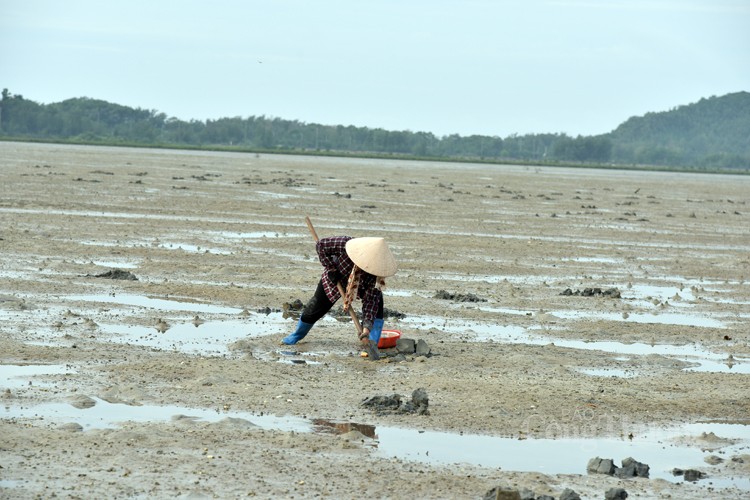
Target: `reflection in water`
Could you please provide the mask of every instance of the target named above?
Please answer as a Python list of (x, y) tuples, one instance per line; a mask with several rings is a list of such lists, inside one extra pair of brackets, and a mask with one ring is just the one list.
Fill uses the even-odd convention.
[(355, 430), (369, 438), (376, 439), (377, 435), (375, 431), (376, 427), (372, 425), (349, 422), (336, 422), (324, 419), (313, 419), (312, 422), (314, 427), (314, 431), (323, 433), (344, 434)]

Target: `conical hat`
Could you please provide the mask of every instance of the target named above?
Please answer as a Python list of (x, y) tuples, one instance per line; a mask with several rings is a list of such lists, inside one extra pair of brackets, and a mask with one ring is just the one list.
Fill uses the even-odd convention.
[(388, 277), (394, 275), (397, 270), (397, 265), (394, 257), (383, 238), (377, 237), (363, 237), (351, 239), (347, 242), (345, 248), (350, 259), (360, 268), (370, 274), (381, 277)]

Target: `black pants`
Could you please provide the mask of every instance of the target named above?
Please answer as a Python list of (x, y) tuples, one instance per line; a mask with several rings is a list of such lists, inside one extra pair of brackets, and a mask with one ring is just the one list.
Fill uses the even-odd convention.
[[(313, 324), (327, 314), (334, 305), (328, 298), (326, 294), (321, 280), (318, 284), (315, 292), (313, 296), (308, 302), (305, 307), (300, 318), (304, 323)], [(376, 316), (376, 319), (383, 319), (383, 302), (381, 299)]]

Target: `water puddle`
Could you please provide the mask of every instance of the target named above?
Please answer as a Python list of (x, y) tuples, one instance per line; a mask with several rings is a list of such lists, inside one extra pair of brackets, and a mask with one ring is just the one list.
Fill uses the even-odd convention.
[(51, 375), (72, 374), (77, 372), (70, 365), (24, 365), (2, 364), (0, 367), (0, 389), (17, 389), (30, 386), (47, 386), (52, 384), (37, 378)]
[(619, 313), (594, 312), (588, 311), (566, 311), (559, 310), (547, 312), (555, 318), (570, 320), (584, 320), (591, 321), (598, 320), (624, 322), (647, 324), (657, 324), (683, 326), (689, 326), (707, 328), (717, 328), (726, 329), (727, 325), (716, 319), (710, 317), (694, 314), (664, 312), (656, 313), (644, 313), (628, 312), (627, 314)]
[[(748, 426), (723, 424), (696, 424), (668, 430), (656, 430), (633, 439), (597, 438), (523, 439), (392, 428), (377, 428), (379, 454), (383, 456), (444, 465), (461, 463), (513, 471), (525, 471), (549, 474), (586, 474), (587, 461), (594, 457), (611, 458), (619, 465), (622, 459), (631, 457), (650, 466), (650, 478), (658, 478), (673, 482), (682, 482), (681, 478), (674, 476), (671, 471), (675, 468), (705, 468), (704, 458), (713, 453), (704, 451), (697, 447), (676, 444), (672, 439), (684, 435), (699, 435), (703, 432), (712, 432), (721, 437), (741, 439), (742, 443), (725, 447), (721, 451), (725, 457), (747, 452), (750, 433)], [(735, 487), (750, 491), (750, 477), (711, 477), (703, 480), (711, 482), (713, 487)]]
[(209, 248), (197, 245), (184, 243), (162, 242), (156, 245), (159, 248), (173, 250), (180, 250), (191, 253), (202, 253), (222, 255), (231, 255), (232, 251), (214, 248)]
[(13, 279), (29, 279), (33, 273), (29, 271), (0, 270), (0, 278)]
[[(302, 365), (308, 364), (315, 365), (320, 365), (321, 361), (316, 361), (310, 358), (322, 357), (324, 354), (311, 352), (298, 352), (290, 350), (278, 350), (273, 353), (273, 355), (279, 355), (278, 362), (291, 364)], [(266, 354), (266, 358), (271, 358), (272, 354)], [(265, 357), (262, 354), (261, 357)]]
[(621, 258), (603, 257), (575, 257), (573, 258), (566, 258), (560, 259), (564, 262), (594, 263), (613, 264), (623, 264), (625, 260)]
[(221, 255), (231, 255), (232, 251), (218, 248), (214, 248), (185, 243), (173, 242), (158, 242), (136, 241), (109, 241), (87, 240), (78, 241), (79, 244), (87, 246), (110, 247), (145, 248), (159, 248), (169, 250), (179, 250), (190, 253), (203, 253)]
[(685, 369), (691, 371), (732, 373), (745, 374), (750, 373), (750, 359), (738, 358), (729, 358), (729, 354), (718, 354), (710, 351), (699, 344), (675, 345), (636, 343), (625, 343), (610, 341), (595, 341), (573, 340), (530, 334), (526, 328), (512, 325), (500, 325), (473, 321), (447, 320), (435, 317), (408, 317), (400, 320), (402, 324), (410, 325), (417, 328), (429, 325), (464, 338), (482, 342), (489, 341), (516, 344), (543, 345), (553, 344), (557, 346), (581, 350), (595, 350), (620, 355), (632, 355), (645, 356), (655, 354), (677, 359), (695, 365)]
[[(98, 295), (69, 295), (61, 298), (71, 305), (54, 311), (49, 310), (44, 314), (53, 319), (65, 314), (66, 309), (78, 311), (79, 318), (92, 317), (97, 321), (90, 326), (101, 333), (96, 337), (103, 342), (134, 345), (209, 357), (227, 356), (232, 353), (231, 345), (241, 340), (286, 333), (294, 328), (295, 320), (285, 318), (282, 312), (250, 312), (243, 309), (197, 302), (192, 302), (130, 294)], [(324, 354), (304, 352), (284, 355), (278, 352), (271, 353), (263, 359), (294, 364), (321, 364), (312, 358), (319, 357)], [(55, 345), (65, 333), (63, 329), (47, 328), (35, 328), (33, 338), (26, 339), (27, 343), (41, 345)], [(130, 306), (158, 312), (161, 318), (152, 325), (144, 325), (139, 317), (138, 324), (122, 322), (123, 316), (138, 314), (138, 309), (114, 308), (118, 306)], [(7, 311), (0, 309), (0, 318), (17, 319), (21, 315), (31, 318), (35, 311)], [(327, 315), (318, 324), (338, 324), (337, 320)], [(92, 303), (112, 306), (87, 311), (81, 307), (91, 308)], [(86, 325), (81, 318), (74, 325)]]
[[(466, 464), (512, 471), (538, 472), (548, 474), (585, 474), (588, 461), (593, 457), (612, 458), (617, 463), (629, 456), (650, 466), (650, 477), (675, 482), (683, 481), (670, 472), (675, 468), (705, 468), (704, 457), (717, 452), (727, 458), (748, 451), (750, 438), (750, 427), (746, 425), (711, 423), (691, 424), (669, 429), (649, 429), (631, 439), (574, 437), (554, 439), (545, 438), (527, 439), (407, 429), (319, 419), (309, 419), (219, 410), (199, 409), (176, 406), (133, 406), (109, 403), (94, 397), (96, 403), (92, 408), (78, 409), (69, 404), (51, 403), (31, 407), (9, 406), (0, 409), (0, 417), (6, 419), (25, 419), (42, 424), (56, 424), (76, 422), (86, 430), (112, 428), (124, 422), (177, 422), (184, 421), (218, 423), (228, 418), (241, 419), (268, 430), (345, 434), (355, 430), (374, 441), (365, 444), (380, 456), (408, 461), (443, 465)], [(714, 487), (735, 487), (750, 491), (750, 477), (716, 477), (701, 480)], [(725, 440), (711, 451), (705, 451), (699, 446), (691, 443), (691, 439), (711, 432)]]
[(138, 266), (138, 264), (133, 262), (127, 261), (110, 261), (94, 260), (89, 262), (85, 262), (84, 264), (93, 264), (97, 266), (109, 268), (130, 269), (136, 269)]
[(227, 314), (234, 315), (242, 313), (242, 309), (197, 302), (190, 302), (158, 298), (154, 298), (140, 295), (126, 294), (114, 294), (112, 295), (72, 295), (61, 297), (67, 301), (105, 303), (135, 306), (164, 311), (182, 311), (209, 314)]
[[(707, 302), (744, 304), (745, 302), (717, 296), (728, 293), (727, 290), (708, 290), (703, 287), (709, 284), (728, 286), (734, 286), (746, 284), (742, 282), (727, 282), (711, 281), (700, 279), (690, 279), (678, 276), (649, 276), (643, 279), (651, 281), (672, 281), (676, 285), (660, 285), (645, 283), (627, 283), (633, 279), (622, 276), (623, 283), (619, 285), (613, 283), (612, 287), (619, 289), (624, 300), (633, 306), (653, 307), (654, 300), (678, 307), (692, 307), (698, 299), (696, 293), (711, 293), (711, 296), (700, 295), (700, 299)], [(575, 283), (579, 278), (544, 275), (466, 275), (458, 273), (440, 273), (426, 276), (430, 279), (441, 281), (477, 282), (493, 284), (504, 283), (527, 286), (538, 286), (559, 283)], [(612, 280), (612, 276), (600, 278), (608, 282)], [(566, 287), (561, 285), (560, 293)]]
[(608, 368), (577, 368), (575, 371), (586, 375), (598, 377), (633, 378), (639, 376), (639, 372), (635, 370)]
[(429, 274), (425, 277), (432, 280), (445, 281), (474, 282), (481, 282), (493, 284), (506, 282), (516, 284), (539, 284), (552, 281), (556, 281), (560, 280), (551, 276), (510, 275), (469, 275), (457, 273), (453, 274), (449, 273), (444, 273), (440, 274)]
[(660, 301), (673, 303), (677, 301), (694, 301), (695, 297), (690, 287), (666, 286), (660, 286), (641, 284), (632, 284), (632, 286), (621, 291), (622, 294), (630, 297), (646, 299), (652, 298)]
[(101, 331), (114, 336), (107, 340), (114, 343), (133, 344), (164, 350), (173, 350), (189, 354), (209, 356), (227, 356), (230, 352), (228, 345), (241, 339), (257, 337), (285, 332), (290, 328), (289, 320), (283, 318), (281, 313), (272, 313), (268, 315), (255, 314), (241, 320), (208, 321), (198, 324), (192, 322), (171, 324), (166, 331), (159, 331), (157, 327), (133, 326), (117, 324), (99, 324)]
[(236, 232), (226, 231), (222, 231), (218, 232), (212, 232), (221, 238), (232, 239), (237, 239), (258, 240), (266, 238), (270, 239), (283, 238), (299, 238), (304, 236), (298, 233), (281, 233), (273, 231)]
[(137, 422), (144, 423), (173, 421), (176, 417), (215, 423), (227, 418), (242, 418), (265, 429), (285, 431), (310, 432), (313, 428), (308, 420), (289, 416), (279, 417), (272, 415), (190, 408), (173, 405), (162, 406), (150, 405), (135, 406), (109, 403), (94, 396), (95, 406), (85, 409), (79, 409), (67, 403), (51, 403), (28, 407), (7, 406), (0, 409), (0, 416), (4, 418), (27, 419), (39, 422), (61, 423), (76, 422), (85, 429), (96, 429), (113, 428), (124, 422)]
[[(553, 311), (545, 311), (543, 317), (552, 322), (556, 320), (571, 320), (576, 321), (581, 320), (590, 321), (601, 320), (606, 321), (627, 322), (649, 324), (661, 324), (681, 326), (690, 326), (706, 328), (716, 328), (727, 329), (726, 323), (705, 315), (670, 312), (649, 313), (627, 312), (611, 312), (613, 313), (573, 310), (555, 310)], [(532, 316), (540, 313), (533, 313), (527, 310), (518, 310), (503, 308), (487, 307), (479, 306), (481, 311), (520, 316)]]
[(255, 191), (254, 194), (261, 195), (267, 198), (274, 199), (286, 199), (299, 198), (299, 196), (294, 194), (284, 193), (280, 193), (264, 191)]

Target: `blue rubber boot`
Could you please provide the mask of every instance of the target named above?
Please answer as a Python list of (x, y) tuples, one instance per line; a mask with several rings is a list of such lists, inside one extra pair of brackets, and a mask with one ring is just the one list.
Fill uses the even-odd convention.
[(384, 323), (384, 319), (374, 319), (372, 328), (370, 331), (369, 336), (369, 340), (374, 341), (377, 346), (381, 336)]
[(281, 340), (281, 343), (287, 345), (291, 345), (295, 344), (305, 337), (313, 326), (313, 324), (303, 322), (300, 318), (295, 331), (286, 337)]

